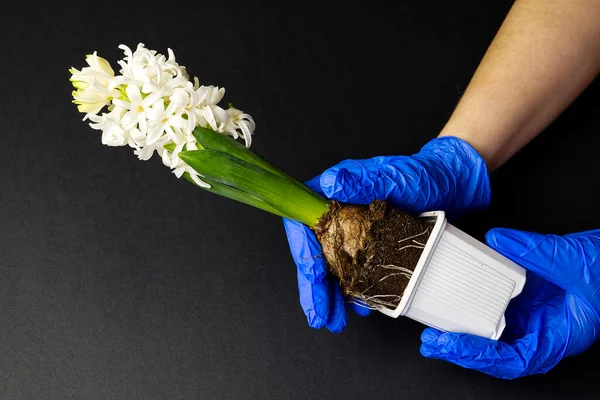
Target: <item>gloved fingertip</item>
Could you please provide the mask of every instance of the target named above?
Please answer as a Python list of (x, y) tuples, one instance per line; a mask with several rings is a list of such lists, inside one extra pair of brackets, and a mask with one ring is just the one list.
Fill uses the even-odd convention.
[(485, 236), (485, 240), (488, 245), (489, 246), (493, 248), (498, 248), (498, 236), (501, 236), (504, 229), (505, 228), (493, 228), (487, 232)]
[(298, 284), (300, 303), (306, 317), (309, 326), (318, 329), (326, 326), (330, 315), (331, 301), (329, 289), (329, 282), (327, 281), (315, 284), (310, 282), (298, 271)]
[(303, 183), (307, 186), (307, 187), (321, 195), (324, 195), (322, 188), (321, 190), (320, 178), (321, 180), (321, 175), (319, 175)]
[(320, 329), (326, 326), (327, 322), (312, 311), (307, 311), (309, 312), (305, 312), (305, 313), (309, 327), (316, 329)]
[(427, 358), (439, 358), (440, 354), (439, 348), (437, 340), (441, 332), (436, 330), (432, 328), (427, 328), (422, 332), (421, 337), (422, 345), (421, 343), (420, 351), (423, 356)]
[(420, 351), (421, 355), (427, 358), (438, 359), (439, 357), (439, 352), (437, 348), (438, 347), (427, 345), (429, 344), (422, 343), (420, 347)]
[(330, 168), (323, 172), (320, 178), (320, 186), (325, 196), (331, 199), (333, 198), (336, 200), (344, 202), (346, 200), (336, 195), (344, 184), (343, 180), (340, 176), (340, 169), (336, 166)]
[(320, 184), (323, 192), (328, 198), (342, 202), (360, 203), (364, 203), (361, 194), (364, 189), (369, 186), (368, 181), (365, 177), (358, 177), (347, 169), (336, 166), (327, 170), (321, 175)]
[(436, 342), (438, 338), (443, 332), (433, 328), (427, 328), (422, 332), (421, 336), (421, 340), (423, 344), (432, 344)]
[(422, 332), (421, 337), (422, 344), (421, 349), (422, 355), (429, 358), (435, 358), (447, 360), (454, 358), (456, 347), (456, 343), (465, 335), (440, 331), (433, 328), (427, 328)]
[(328, 330), (332, 333), (341, 333), (346, 328), (347, 324), (346, 318), (342, 318), (344, 319), (338, 319), (333, 322), (327, 324), (326, 326)]
[(365, 316), (369, 316), (371, 314), (371, 310), (368, 308), (353, 303), (349, 303), (348, 306), (356, 314), (363, 317)]
[(525, 234), (527, 233), (505, 228), (496, 228), (488, 231), (485, 237), (487, 245), (506, 255), (520, 256), (526, 249), (528, 241)]
[(332, 307), (330, 311), (329, 321), (326, 326), (333, 333), (339, 333), (343, 331), (347, 325), (347, 311), (345, 305), (345, 301), (342, 294), (341, 290), (335, 280), (330, 280), (330, 287), (332, 299)]

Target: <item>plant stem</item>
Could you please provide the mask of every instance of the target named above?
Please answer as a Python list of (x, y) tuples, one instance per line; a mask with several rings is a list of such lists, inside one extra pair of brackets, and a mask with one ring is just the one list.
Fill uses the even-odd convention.
[[(328, 211), (328, 201), (294, 179), (286, 175), (277, 173), (271, 168), (267, 169), (265, 166), (266, 162), (261, 160), (260, 166), (240, 158), (234, 157), (240, 153), (230, 154), (222, 151), (210, 149), (179, 152), (179, 157), (203, 177), (217, 182), (228, 187), (237, 189), (237, 191), (229, 191), (226, 195), (231, 198), (262, 209), (271, 212), (263, 207), (259, 207), (255, 200), (259, 200), (277, 211), (275, 215), (283, 215), (312, 227), (316, 225), (321, 216)], [(241, 199), (247, 200), (254, 197), (255, 205)], [(229, 195), (236, 194), (238, 198)], [(239, 192), (245, 195), (241, 196)]]
[(247, 162), (281, 177), (296, 185), (304, 190), (308, 191), (314, 195), (314, 192), (281, 170), (272, 165), (254, 153), (248, 148), (230, 137), (226, 135), (218, 133), (210, 129), (197, 126), (193, 132), (194, 137), (202, 147), (204, 149), (217, 150), (228, 154), (236, 158)]
[(220, 183), (214, 180), (204, 177), (203, 180), (212, 186), (209, 188), (205, 188), (197, 185), (187, 172), (183, 174), (184, 178), (195, 185), (215, 194), (240, 202), (254, 207), (285, 218), (289, 218), (289, 217), (280, 212), (260, 199), (243, 192), (238, 189)]

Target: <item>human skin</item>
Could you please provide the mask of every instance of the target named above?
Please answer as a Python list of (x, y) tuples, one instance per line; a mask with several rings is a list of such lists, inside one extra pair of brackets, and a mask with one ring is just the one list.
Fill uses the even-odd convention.
[(457, 136), (472, 145), (485, 160), (490, 171), (498, 168), (542, 131), (587, 87), (600, 71), (600, 0), (517, 0), (514, 4), (481, 62), (464, 94), (439, 136)]

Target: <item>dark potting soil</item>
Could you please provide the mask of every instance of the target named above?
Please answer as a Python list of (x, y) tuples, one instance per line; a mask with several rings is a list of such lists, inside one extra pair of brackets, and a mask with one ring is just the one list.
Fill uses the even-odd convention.
[(324, 216), (315, 230), (323, 248), (324, 254), (332, 273), (338, 277), (342, 290), (346, 296), (358, 298), (374, 307), (383, 306), (394, 308), (398, 305), (410, 278), (410, 274), (415, 268), (433, 227), (433, 223), (427, 219), (415, 218), (397, 209), (391, 208), (385, 202), (375, 201), (368, 206), (331, 204), (329, 215)]

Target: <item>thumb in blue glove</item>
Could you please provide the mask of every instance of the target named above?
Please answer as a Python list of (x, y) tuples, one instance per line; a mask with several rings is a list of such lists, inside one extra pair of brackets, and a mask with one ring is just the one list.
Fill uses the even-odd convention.
[(523, 293), (510, 304), (506, 314), (507, 327), (500, 342), (465, 334), (445, 333), (429, 328), (422, 333), (421, 353), (426, 357), (445, 360), (463, 367), (480, 371), (499, 378), (511, 379), (529, 375), (545, 373), (554, 367), (561, 359), (578, 354), (588, 349), (600, 336), (600, 230), (564, 236), (547, 235), (504, 229), (494, 229), (487, 234), (486, 239), (489, 245), (528, 270), (527, 282)]
[[(445, 137), (432, 140), (413, 156), (387, 156), (361, 160), (345, 160), (307, 183), (308, 186), (325, 197), (345, 203), (367, 204), (374, 200), (386, 200), (393, 206), (411, 213), (417, 213), (434, 210), (443, 210), (452, 215), (458, 215), (468, 210), (486, 207), (490, 200), (490, 188), (485, 162), (468, 143), (454, 137)], [(347, 324), (346, 302), (336, 281), (329, 277), (320, 244), (310, 229), (301, 224), (285, 219), (284, 225), (293, 258), (297, 266), (298, 284), (301, 304), (310, 326), (316, 328), (326, 327), (333, 332), (341, 332)], [(360, 315), (368, 315), (370, 310), (353, 304), (349, 304)]]

